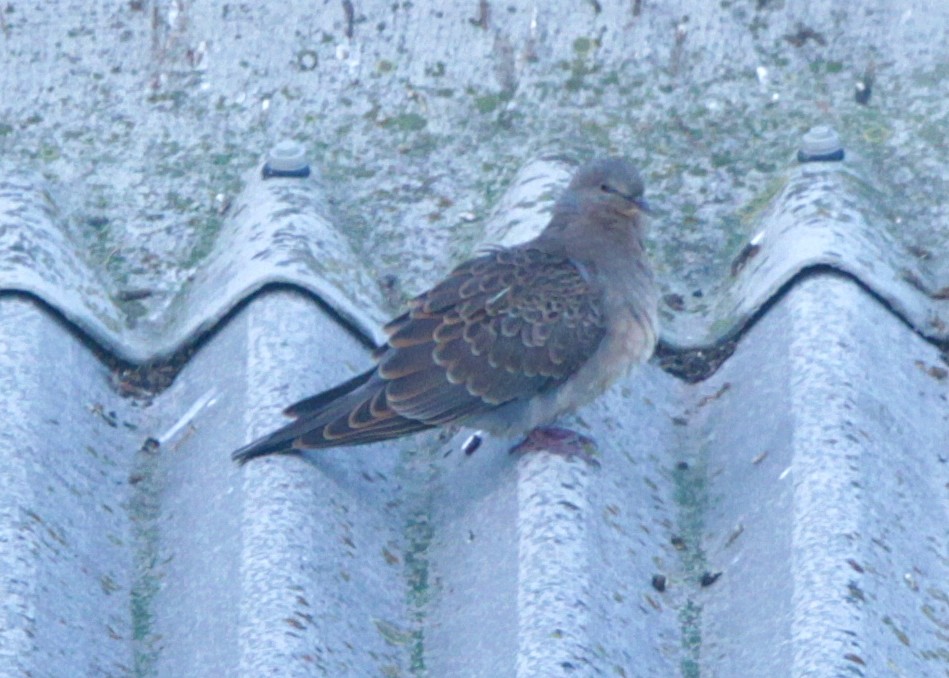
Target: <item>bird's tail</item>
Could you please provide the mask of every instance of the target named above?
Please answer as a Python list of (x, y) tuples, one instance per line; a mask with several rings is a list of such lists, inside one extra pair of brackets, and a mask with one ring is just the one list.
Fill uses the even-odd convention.
[(286, 408), (283, 413), (296, 419), (281, 428), (242, 447), (232, 453), (232, 459), (242, 465), (253, 458), (271, 454), (294, 454), (299, 452), (300, 448), (294, 444), (302, 435), (313, 429), (324, 426), (350, 409), (360, 399), (352, 395), (372, 377), (373, 370), (369, 370), (345, 382), (323, 392), (299, 401)]
[(385, 384), (374, 373), (372, 369), (338, 386), (293, 404), (284, 413), (296, 419), (270, 434), (239, 449), (231, 455), (240, 465), (256, 457), (271, 454), (294, 454), (302, 450), (368, 444), (431, 428), (433, 424), (401, 416), (388, 406), (385, 395)]

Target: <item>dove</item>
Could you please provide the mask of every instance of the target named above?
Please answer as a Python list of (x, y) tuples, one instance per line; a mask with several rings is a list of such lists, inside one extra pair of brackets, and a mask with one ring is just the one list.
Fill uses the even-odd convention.
[(387, 342), (374, 352), (375, 366), (339, 385), (289, 406), (285, 412), (293, 421), (232, 453), (240, 464), (267, 454), (292, 454), (304, 450), (374, 443), (445, 425), (458, 424), (502, 437), (541, 436), (541, 446), (567, 437), (552, 422), (594, 399), (634, 366), (647, 360), (655, 348), (658, 330), (657, 291), (644, 245), (646, 204), (643, 183), (637, 170), (624, 158), (609, 157), (592, 160), (579, 169), (553, 207), (551, 220), (534, 239), (511, 247), (489, 247), (451, 271), (440, 283), (409, 301), (405, 312), (384, 326)]

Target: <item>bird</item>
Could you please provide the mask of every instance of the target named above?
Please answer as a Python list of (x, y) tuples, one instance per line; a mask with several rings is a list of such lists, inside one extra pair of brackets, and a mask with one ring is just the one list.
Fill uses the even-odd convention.
[(376, 365), (347, 381), (289, 406), (284, 412), (294, 420), (231, 454), (239, 464), (269, 454), (296, 454), (304, 450), (369, 444), (455, 423), (502, 437), (524, 436), (541, 448), (554, 447), (558, 441), (577, 441), (552, 423), (595, 398), (634, 366), (649, 359), (655, 347), (658, 333), (657, 289), (644, 245), (646, 216), (649, 210), (640, 173), (623, 157), (600, 157), (581, 166), (555, 203), (549, 223), (536, 238), (510, 247), (490, 246), (455, 268), (442, 280), (407, 303), (407, 310), (384, 326), (387, 341), (372, 353)]

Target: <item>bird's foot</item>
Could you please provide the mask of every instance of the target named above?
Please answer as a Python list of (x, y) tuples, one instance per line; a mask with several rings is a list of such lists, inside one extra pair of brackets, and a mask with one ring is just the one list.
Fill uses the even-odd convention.
[(523, 440), (512, 448), (509, 452), (518, 454), (543, 451), (569, 458), (578, 457), (590, 465), (597, 468), (601, 465), (594, 457), (592, 453), (596, 451), (597, 445), (593, 439), (570, 429), (553, 426), (533, 428)]

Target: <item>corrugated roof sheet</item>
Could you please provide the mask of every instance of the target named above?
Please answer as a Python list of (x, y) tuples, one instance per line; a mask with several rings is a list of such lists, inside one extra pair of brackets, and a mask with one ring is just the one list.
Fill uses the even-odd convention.
[[(7, 65), (0, 74), (0, 407), (8, 424), (0, 433), (0, 612), (0, 675), (764, 676), (949, 676), (949, 292), (945, 76), (949, 5), (927, 2), (786, 5), (782, 2), (523, 4), (472, 3), (443, 9), (386, 3), (189, 6), (184, 4), (62, 2), (3, 8), (0, 29)], [(389, 444), (234, 466), (228, 452), (279, 423), (281, 407), (362, 370), (387, 314), (482, 242), (515, 242), (539, 229), (574, 162), (605, 151), (626, 154), (642, 166), (655, 215), (650, 244), (664, 293), (662, 354), (569, 422), (598, 440), (598, 466), (553, 455), (510, 456), (511, 441), (489, 440), (470, 458), (459, 451), (465, 433), (432, 433)], [(258, 158), (281, 137), (293, 137), (309, 151), (311, 178), (262, 180)], [(803, 132), (817, 124), (832, 124), (844, 142), (844, 161), (799, 164), (794, 158)]]

